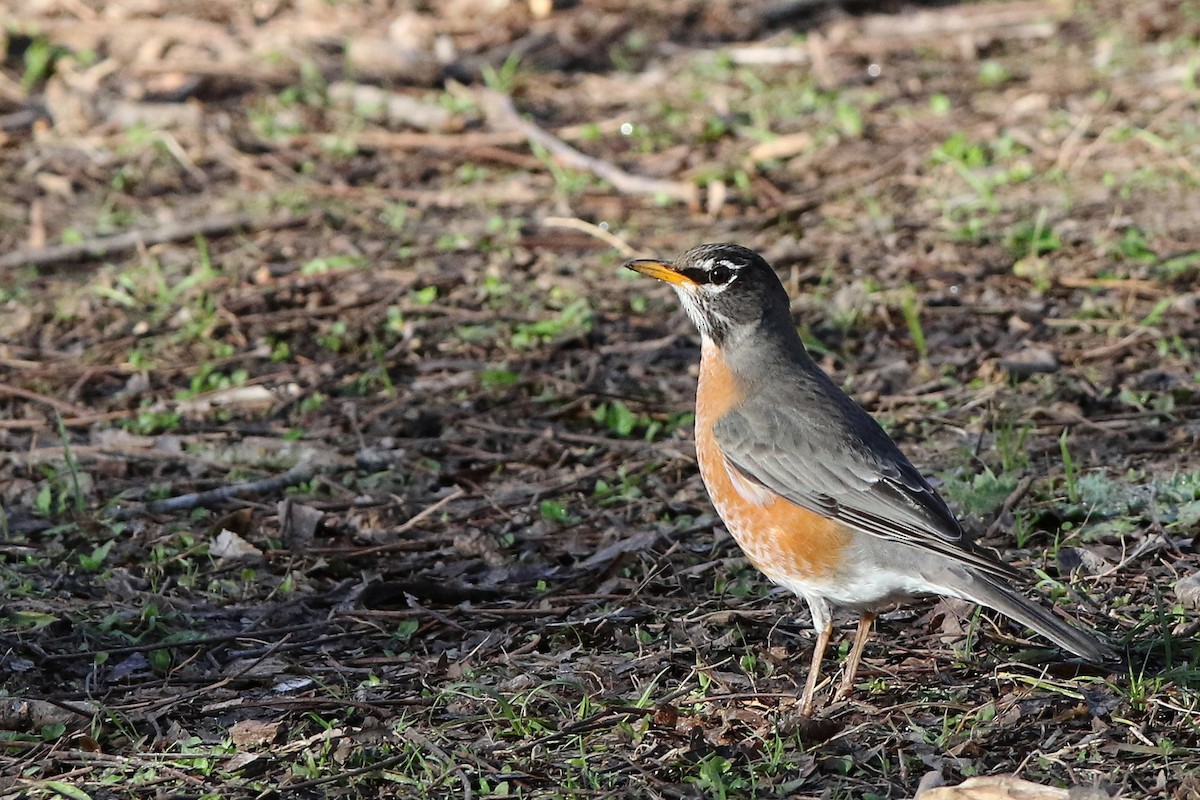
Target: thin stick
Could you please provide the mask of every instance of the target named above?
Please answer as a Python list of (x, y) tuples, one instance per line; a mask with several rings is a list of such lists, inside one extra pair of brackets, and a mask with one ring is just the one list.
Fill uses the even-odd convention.
[(116, 655), (144, 652), (159, 649), (168, 649), (203, 646), (226, 643), (242, 639), (263, 639), (269, 636), (280, 636), (297, 632), (303, 632), (329, 625), (329, 621), (319, 621), (269, 629), (236, 631), (232, 633), (198, 637), (192, 639), (169, 642), (157, 641), (135, 645), (120, 646), (87, 651), (48, 654), (43, 658), (47, 661), (74, 660), (89, 661), (101, 653)]
[[(465, 492), (461, 487), (456, 487), (454, 491), (440, 499), (411, 517), (392, 532), (393, 536), (407, 532), (442, 509), (451, 502), (464, 496)], [(317, 554), (332, 553), (343, 553), (347, 556), (359, 557), (365, 555), (380, 554), (405, 549), (410, 543), (406, 541), (394, 541), (386, 544), (348, 551), (340, 548), (320, 548), (310, 549), (309, 552)]]
[(371, 763), (365, 766), (348, 770), (343, 769), (320, 777), (292, 784), (285, 784), (289, 794), (295, 795), (295, 793), (336, 781), (347, 781), (351, 778), (376, 772), (381, 772), (412, 758), (412, 753), (406, 750), (401, 754)]
[(985, 532), (985, 538), (989, 538), (997, 533), (1004, 523), (1005, 518), (1028, 492), (1036, 479), (1030, 475), (1022, 478), (1003, 502), (998, 513)]
[(117, 510), (113, 513), (112, 518), (119, 521), (142, 515), (191, 510), (195, 508), (216, 505), (237, 497), (254, 494), (269, 494), (310, 480), (316, 472), (315, 467), (307, 461), (303, 461), (282, 474), (259, 480), (231, 485), (200, 492), (186, 494), (145, 504)]
[[(100, 422), (104, 422), (131, 417), (131, 411), (123, 410), (61, 419), (61, 425), (68, 428), (86, 427)], [(43, 419), (13, 419), (11, 420), (0, 420), (0, 430), (33, 430), (50, 427), (49, 422)]]
[(147, 230), (133, 230), (111, 236), (95, 238), (76, 244), (64, 244), (36, 249), (16, 250), (0, 257), (0, 269), (10, 269), (23, 266), (42, 266), (102, 258), (115, 253), (168, 242), (190, 239), (196, 236), (212, 236), (239, 230), (271, 230), (296, 226), (305, 222), (308, 217), (291, 214), (285, 214), (265, 217), (259, 214), (235, 213), (212, 216), (198, 220), (185, 221)]
[(86, 411), (67, 403), (48, 396), (5, 383), (0, 383), (0, 396), (7, 395), (46, 405), (64, 414), (68, 414), (76, 417), (85, 415)]
[(547, 217), (541, 224), (546, 227), (571, 229), (585, 233), (606, 243), (619, 251), (624, 257), (631, 258), (642, 256), (647, 254), (637, 250), (620, 238), (609, 231), (594, 224), (578, 218), (570, 217)]
[(610, 163), (585, 155), (520, 116), (510, 97), (491, 90), (481, 89), (477, 95), (484, 113), (495, 126), (520, 130), (530, 142), (547, 150), (560, 165), (594, 174), (609, 183), (620, 192), (633, 195), (665, 196), (694, 206), (698, 205), (698, 190), (692, 183), (648, 178), (631, 174)]

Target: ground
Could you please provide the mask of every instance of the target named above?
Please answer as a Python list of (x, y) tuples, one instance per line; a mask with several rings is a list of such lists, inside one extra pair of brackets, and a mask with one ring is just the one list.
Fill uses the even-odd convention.
[[(930, 772), (947, 782), (1011, 771), (1039, 784), (1101, 786), (1134, 797), (1197, 797), (1200, 788), (1200, 660), (1195, 583), (1200, 502), (1200, 7), (1181, 0), (951, 4), (687, 2), (209, 2), (40, 0), (7, 17), (0, 85), (0, 538), (1, 797), (374, 797), (381, 796), (910, 797)], [(933, 598), (904, 604), (881, 617), (853, 695), (802, 721), (794, 712), (813, 640), (805, 608), (750, 568), (713, 514), (697, 474), (690, 427), (699, 340), (666, 287), (620, 268), (632, 252), (667, 256), (713, 239), (759, 248), (785, 279), (798, 327), (816, 360), (884, 425), (985, 543), (1030, 576), (1029, 591), (1107, 635), (1129, 661), (1115, 671), (1074, 663), (1002, 617)], [(836, 682), (854, 621), (841, 617), (825, 672)]]

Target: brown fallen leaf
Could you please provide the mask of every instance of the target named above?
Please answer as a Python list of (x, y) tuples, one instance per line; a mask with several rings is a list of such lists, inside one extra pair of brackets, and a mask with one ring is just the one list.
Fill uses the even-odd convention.
[(1200, 573), (1193, 573), (1182, 578), (1175, 584), (1174, 592), (1179, 603), (1186, 609), (1194, 611), (1200, 611)]
[(218, 519), (209, 529), (209, 535), (215, 537), (222, 531), (229, 531), (241, 537), (247, 536), (251, 532), (253, 523), (253, 509), (247, 507), (234, 510)]
[(990, 776), (970, 778), (955, 786), (944, 786), (918, 791), (916, 797), (920, 800), (1068, 800), (1071, 793), (1065, 789), (1041, 785), (1021, 779), (1013, 775), (994, 775)]
[(276, 741), (281, 726), (279, 722), (264, 722), (257, 720), (243, 720), (234, 724), (229, 731), (231, 741), (237, 748), (250, 748), (270, 744)]
[(249, 558), (259, 558), (263, 555), (261, 550), (248, 542), (236, 533), (227, 529), (222, 529), (211, 542), (209, 548), (209, 554), (215, 558), (230, 558), (234, 559)]
[(296, 553), (302, 553), (311, 545), (317, 530), (324, 518), (324, 512), (311, 506), (295, 502), (291, 498), (287, 498), (277, 504), (281, 535), (286, 547)]
[(1064, 547), (1059, 549), (1058, 560), (1060, 574), (1070, 574), (1078, 571), (1087, 575), (1095, 575), (1111, 567), (1113, 565), (1090, 548), (1082, 548)]

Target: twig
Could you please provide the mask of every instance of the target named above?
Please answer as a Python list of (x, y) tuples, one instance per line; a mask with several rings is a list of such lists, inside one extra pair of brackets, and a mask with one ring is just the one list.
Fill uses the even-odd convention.
[(906, 156), (901, 153), (885, 160), (876, 167), (863, 174), (847, 177), (832, 179), (823, 183), (819, 188), (789, 199), (782, 205), (768, 208), (754, 217), (747, 219), (753, 224), (764, 225), (775, 224), (781, 214), (799, 215), (814, 210), (830, 199), (845, 192), (860, 191), (896, 173), (898, 167), (904, 167)]
[(176, 779), (193, 785), (202, 787), (206, 785), (203, 779), (180, 770), (158, 759), (114, 754), (110, 754), (77, 748), (73, 748), (58, 755), (65, 763), (82, 765), (105, 764), (123, 767), (131, 765), (143, 769), (149, 767), (169, 774)]
[(1000, 38), (1042, 38), (1054, 35), (1060, 22), (1070, 17), (1072, 4), (1063, 0), (1019, 0), (1013, 2), (930, 10), (906, 15), (882, 14), (865, 17), (857, 36), (840, 45), (853, 52), (869, 52), (886, 48), (885, 52), (912, 46), (912, 40), (929, 39), (952, 40), (954, 36), (968, 35), (976, 37), (990, 36)]
[(542, 222), (543, 227), (564, 228), (579, 231), (598, 239), (608, 244), (619, 251), (625, 257), (632, 258), (644, 255), (642, 251), (637, 250), (611, 232), (594, 224), (578, 218), (570, 217), (548, 217)]
[(1058, 154), (1055, 160), (1054, 168), (1065, 172), (1069, 171), (1069, 167), (1079, 151), (1079, 144), (1093, 120), (1093, 115), (1085, 113), (1079, 119), (1061, 143)]
[(212, 697), (216, 691), (248, 675), (271, 656), (274, 652), (291, 638), (292, 634), (288, 633), (263, 654), (233, 673), (221, 678), (215, 682), (174, 696), (138, 701), (120, 708), (120, 711), (127, 713), (136, 709), (145, 714), (153, 710), (167, 709), (200, 697)]
[[(516, 755), (530, 752), (537, 748), (571, 735), (581, 734), (609, 726), (615, 718), (620, 718), (620, 722), (633, 717), (642, 717), (653, 716), (658, 710), (654, 707), (641, 708), (625, 706), (620, 706), (601, 710), (584, 719), (573, 722), (556, 731), (503, 752)], [(792, 692), (787, 696), (795, 696)]]
[(62, 413), (77, 417), (86, 414), (87, 412), (63, 401), (5, 383), (0, 383), (0, 396), (7, 395), (16, 397), (49, 406)]
[(1035, 478), (1031, 475), (1021, 479), (1003, 502), (1000, 509), (995, 518), (986, 530), (984, 538), (989, 538), (998, 532), (1003, 523), (1005, 516), (1011, 512), (1033, 485)]
[[(71, 428), (85, 427), (99, 423), (130, 417), (132, 412), (126, 410), (122, 410), (61, 419), (62, 427)], [(50, 427), (50, 423), (46, 419), (20, 419), (0, 420), (0, 430), (33, 430)]]
[(347, 770), (339, 770), (331, 774), (293, 784), (281, 784), (280, 788), (285, 789), (288, 795), (295, 796), (298, 792), (337, 781), (347, 781), (351, 778), (376, 772), (381, 772), (389, 768), (412, 758), (412, 752), (405, 751), (400, 754), (358, 768)]
[(818, 31), (814, 30), (810, 32), (807, 42), (807, 48), (812, 65), (812, 71), (820, 87), (827, 90), (836, 86), (837, 82), (830, 65), (828, 44), (824, 36)]
[(721, 51), (735, 64), (745, 66), (772, 66), (806, 64), (810, 59), (810, 53), (806, 47), (788, 46), (784, 47), (761, 45), (750, 45), (748, 46), (734, 47)]
[(182, 511), (219, 504), (234, 498), (252, 494), (269, 494), (310, 480), (316, 472), (315, 467), (307, 461), (303, 461), (282, 474), (259, 480), (231, 485), (200, 492), (186, 494), (141, 505), (117, 510), (113, 513), (112, 518), (119, 521), (126, 520), (140, 515)]
[(169, 642), (158, 641), (133, 645), (119, 646), (88, 651), (49, 654), (43, 657), (45, 661), (77, 660), (82, 661), (90, 661), (103, 652), (110, 656), (158, 650), (168, 650), (178, 648), (187, 648), (226, 643), (240, 639), (261, 639), (274, 635), (289, 635), (296, 632), (306, 631), (330, 625), (329, 621), (319, 621), (270, 629), (238, 631), (226, 634), (213, 635), (184, 640)]
[(1112, 360), (1126, 351), (1135, 348), (1144, 341), (1148, 341), (1156, 337), (1151, 331), (1144, 329), (1139, 329), (1115, 342), (1089, 349), (1078, 354), (1071, 359), (1074, 364), (1099, 359), (1105, 359)]
[[(114, 458), (166, 462), (184, 462), (198, 466), (215, 467), (220, 465), (188, 452), (173, 452), (148, 448), (114, 445), (93, 446), (87, 445), (71, 445), (71, 455), (77, 463), (85, 461), (101, 461)], [(20, 452), (11, 451), (0, 454), (0, 463), (8, 463), (26, 468), (46, 464), (50, 464), (63, 461), (68, 457), (61, 445), (53, 445)]]
[(0, 269), (10, 269), (23, 266), (42, 266), (100, 258), (134, 248), (190, 239), (196, 236), (213, 236), (239, 230), (271, 230), (296, 226), (304, 223), (307, 217), (293, 214), (269, 216), (247, 213), (233, 213), (213, 216), (198, 220), (189, 220), (152, 229), (133, 230), (111, 236), (95, 238), (76, 244), (65, 244), (36, 249), (16, 250), (0, 257)]
[(1153, 299), (1163, 296), (1167, 290), (1157, 281), (1144, 279), (1086, 278), (1070, 276), (1062, 276), (1055, 279), (1058, 284), (1067, 288), (1106, 289), (1121, 290)]
[[(459, 133), (437, 133), (433, 132), (364, 130), (352, 134), (350, 142), (362, 148), (409, 150), (419, 149), (458, 153), (520, 145), (528, 140), (521, 130), (488, 132), (484, 131), (472, 131)], [(561, 140), (572, 141), (593, 137), (597, 128), (603, 133), (616, 133), (628, 120), (625, 114), (595, 123), (572, 125), (556, 129), (554, 135)], [(301, 146), (320, 146), (326, 138), (324, 134), (297, 133), (278, 141), (276, 146), (280, 149), (294, 149)]]
[[(457, 487), (454, 491), (414, 515), (390, 533), (394, 536), (402, 534), (410, 530), (443, 508), (449, 503), (462, 497), (466, 493), (461, 487)], [(310, 549), (309, 552), (317, 554), (334, 553), (343, 553), (348, 557), (357, 557), (365, 555), (380, 554), (405, 549), (411, 544), (406, 541), (394, 541), (386, 544), (349, 551), (341, 548), (320, 548)]]
[(692, 183), (648, 178), (631, 174), (610, 163), (581, 153), (519, 115), (510, 97), (488, 89), (479, 89), (477, 95), (482, 109), (491, 122), (498, 127), (520, 130), (530, 142), (547, 150), (560, 165), (592, 173), (609, 183), (620, 192), (633, 195), (663, 196), (684, 202), (690, 206), (698, 205), (698, 190)]
[(462, 782), (464, 800), (472, 800), (471, 783), (464, 769), (444, 750), (425, 736), (415, 727), (408, 727), (403, 734), (411, 742), (425, 749), (442, 760), (443, 774), (428, 785), (427, 789), (442, 783), (449, 774), (456, 774)]

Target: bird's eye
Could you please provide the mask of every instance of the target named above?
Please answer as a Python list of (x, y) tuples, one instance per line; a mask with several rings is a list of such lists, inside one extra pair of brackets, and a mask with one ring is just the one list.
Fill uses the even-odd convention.
[(716, 285), (723, 285), (728, 283), (733, 277), (733, 272), (729, 267), (722, 265), (715, 265), (709, 272), (708, 278), (710, 283)]

